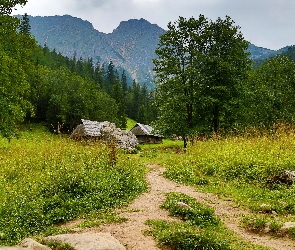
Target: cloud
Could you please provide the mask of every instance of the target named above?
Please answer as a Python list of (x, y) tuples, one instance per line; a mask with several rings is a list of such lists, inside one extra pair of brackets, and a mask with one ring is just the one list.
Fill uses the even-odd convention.
[(295, 44), (295, 34), (293, 27), (295, 20), (295, 0), (193, 0), (91, 0), (29, 0), (25, 7), (13, 14), (22, 14), (26, 12), (30, 15), (62, 15), (67, 14), (87, 20), (93, 24), (95, 28), (102, 32), (109, 33), (119, 25), (120, 21), (124, 21), (135, 18), (138, 19), (143, 18), (164, 28), (166, 28), (169, 21), (176, 21), (180, 15), (187, 18), (192, 17), (198, 18), (199, 14), (203, 14), (210, 19), (214, 20), (218, 17), (224, 18), (227, 14), (240, 26), (245, 38), (256, 45), (273, 49), (278, 49), (287, 45)]

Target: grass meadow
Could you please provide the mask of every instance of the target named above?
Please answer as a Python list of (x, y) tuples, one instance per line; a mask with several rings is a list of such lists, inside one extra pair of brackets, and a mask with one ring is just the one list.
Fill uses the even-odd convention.
[(83, 142), (74, 142), (65, 137), (50, 134), (43, 126), (33, 126), (32, 130), (28, 129), (20, 133), (20, 138), (9, 141), (2, 139), (0, 143), (0, 245), (15, 244), (25, 237), (41, 234), (51, 234), (54, 226), (99, 211), (105, 211), (127, 204), (147, 188), (144, 178), (146, 171), (144, 166), (131, 162), (127, 155), (121, 154), (115, 165), (109, 165), (109, 149), (103, 144), (88, 145)]
[[(218, 194), (220, 198), (234, 201), (242, 208), (251, 211), (257, 215), (255, 220), (245, 217), (241, 224), (249, 229), (256, 229), (259, 234), (267, 223), (271, 223), (274, 235), (284, 221), (295, 221), (295, 186), (278, 183), (270, 185), (272, 178), (284, 170), (295, 170), (295, 133), (293, 129), (282, 125), (276, 127), (272, 133), (255, 129), (242, 133), (222, 137), (215, 135), (205, 141), (197, 141), (184, 151), (182, 141), (164, 140), (163, 144), (151, 145), (140, 145), (136, 153), (128, 154), (117, 150), (117, 164), (110, 164), (110, 150), (106, 145), (97, 143), (75, 142), (64, 136), (60, 136), (49, 133), (46, 128), (40, 125), (22, 126), (19, 138), (9, 141), (0, 138), (0, 245), (12, 245), (27, 237), (38, 237), (62, 232), (59, 225), (77, 218), (85, 218), (84, 226), (94, 226), (102, 222), (121, 221), (114, 213), (114, 209), (128, 204), (141, 193), (148, 189), (144, 178), (148, 170), (145, 164), (152, 163), (166, 168), (165, 176), (173, 181), (193, 186), (199, 191)], [(161, 244), (169, 244), (179, 249), (191, 249), (188, 240), (201, 243), (204, 249), (238, 249), (242, 242), (233, 236), (214, 216), (214, 211), (197, 204), (181, 194), (169, 194), (162, 208), (188, 219), (181, 224), (169, 224), (159, 221), (147, 221), (155, 229), (150, 232)], [(184, 211), (178, 211), (168, 199), (186, 201), (196, 208), (193, 213), (183, 216)], [(210, 227), (219, 228), (213, 238)], [(294, 237), (295, 230), (291, 229), (287, 237)], [(274, 222), (273, 216), (274, 212), (276, 217)], [(267, 249), (265, 248), (249, 248), (253, 249)]]

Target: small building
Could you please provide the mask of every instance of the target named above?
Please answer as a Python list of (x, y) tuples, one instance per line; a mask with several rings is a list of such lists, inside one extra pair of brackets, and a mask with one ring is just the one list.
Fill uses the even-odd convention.
[(148, 125), (140, 124), (142, 123), (137, 123), (130, 131), (135, 135), (140, 145), (141, 144), (155, 144), (162, 143), (163, 136), (154, 131), (154, 128)]

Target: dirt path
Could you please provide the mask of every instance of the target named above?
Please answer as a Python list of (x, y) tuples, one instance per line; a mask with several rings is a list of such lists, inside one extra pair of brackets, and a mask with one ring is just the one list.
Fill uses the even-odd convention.
[(238, 226), (242, 214), (246, 214), (246, 212), (234, 207), (233, 203), (221, 200), (216, 196), (209, 194), (196, 192), (194, 188), (178, 184), (164, 178), (162, 175), (165, 170), (154, 165), (150, 165), (151, 170), (147, 175), (147, 181), (149, 185), (149, 192), (141, 194), (132, 204), (119, 213), (119, 215), (128, 219), (126, 222), (118, 224), (103, 225), (97, 228), (92, 228), (87, 230), (103, 232), (109, 232), (125, 246), (127, 250), (159, 250), (152, 236), (143, 236), (142, 231), (150, 228), (144, 222), (149, 219), (154, 220), (165, 220), (169, 221), (176, 220), (175, 218), (169, 216), (168, 212), (158, 207), (165, 201), (165, 193), (174, 192), (181, 192), (195, 198), (200, 202), (214, 208), (217, 216), (223, 220), (227, 227), (248, 241), (253, 243), (270, 247), (280, 250), (288, 250), (295, 249), (295, 243), (287, 239), (277, 239), (267, 236), (261, 236), (252, 234), (247, 232)]

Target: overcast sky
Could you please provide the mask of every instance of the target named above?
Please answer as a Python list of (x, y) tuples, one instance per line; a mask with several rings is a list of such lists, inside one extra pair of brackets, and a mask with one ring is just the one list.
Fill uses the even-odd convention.
[(105, 33), (110, 33), (119, 25), (120, 21), (126, 21), (130, 19), (138, 19), (143, 18), (152, 23), (156, 24), (165, 29), (169, 21), (175, 22), (180, 15), (187, 18), (192, 17), (198, 18), (199, 14), (203, 14), (208, 18), (214, 20), (218, 17), (224, 18), (228, 14), (240, 27), (245, 39), (258, 46), (276, 50), (289, 45), (295, 45), (295, 0), (29, 0), (25, 7), (16, 9), (12, 14), (22, 14), (26, 13), (33, 16), (48, 16), (68, 14), (88, 21), (92, 23), (95, 29)]

